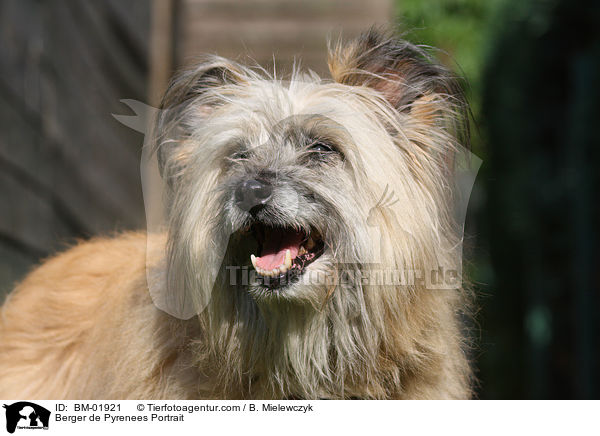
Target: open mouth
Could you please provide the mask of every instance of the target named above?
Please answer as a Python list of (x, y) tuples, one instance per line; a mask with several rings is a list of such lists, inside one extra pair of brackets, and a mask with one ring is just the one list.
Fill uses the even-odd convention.
[(258, 280), (265, 286), (271, 288), (277, 288), (289, 283), (304, 272), (307, 266), (316, 260), (324, 252), (324, 243), (322, 237), (318, 231), (314, 230), (307, 232), (289, 227), (274, 227), (259, 223), (254, 223), (249, 229), (258, 242), (258, 253), (250, 256), (252, 264), (257, 274)]

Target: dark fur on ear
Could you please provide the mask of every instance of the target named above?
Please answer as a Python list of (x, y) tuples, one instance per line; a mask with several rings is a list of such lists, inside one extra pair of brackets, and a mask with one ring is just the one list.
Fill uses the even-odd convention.
[[(165, 168), (169, 169), (166, 174), (169, 181), (178, 174), (186, 156), (186, 147), (181, 146), (189, 136), (189, 127), (185, 120), (191, 119), (198, 120), (198, 115), (209, 116), (213, 109), (221, 103), (209, 90), (230, 84), (239, 84), (245, 81), (243, 69), (236, 63), (220, 57), (208, 55), (202, 59), (199, 64), (181, 71), (171, 81), (160, 104), (158, 116), (154, 126), (155, 133), (153, 147), (157, 155), (161, 174), (165, 175)], [(187, 116), (192, 109), (194, 113), (194, 117)]]
[(376, 90), (399, 112), (409, 113), (425, 124), (442, 124), (446, 128), (451, 127), (453, 134), (460, 143), (467, 146), (469, 134), (468, 127), (467, 106), (461, 86), (453, 74), (446, 68), (437, 62), (422, 48), (394, 36), (389, 31), (373, 28), (356, 39), (347, 43), (338, 42), (330, 47), (328, 64), (332, 77), (336, 82), (352, 86), (366, 86)]

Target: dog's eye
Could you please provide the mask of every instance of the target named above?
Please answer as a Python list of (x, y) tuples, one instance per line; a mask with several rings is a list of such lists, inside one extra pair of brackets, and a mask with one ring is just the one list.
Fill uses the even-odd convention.
[(335, 152), (334, 148), (329, 145), (322, 142), (317, 142), (313, 144), (308, 148), (312, 151), (320, 153), (326, 153)]
[(232, 158), (237, 160), (240, 159), (247, 159), (248, 157), (248, 153), (245, 151), (238, 151), (232, 155)]
[(316, 163), (333, 164), (339, 161), (339, 159), (344, 159), (343, 153), (336, 148), (336, 146), (324, 141), (314, 140), (315, 141), (307, 145), (305, 158), (307, 159), (307, 163), (311, 162)]

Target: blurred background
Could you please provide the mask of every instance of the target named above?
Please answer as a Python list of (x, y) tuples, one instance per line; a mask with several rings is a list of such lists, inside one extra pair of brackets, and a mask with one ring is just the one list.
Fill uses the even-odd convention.
[(0, 299), (37, 263), (79, 238), (145, 227), (139, 165), (143, 136), (118, 123), (110, 114), (130, 114), (119, 99), (138, 99), (155, 105), (172, 72), (205, 51), (289, 73), (295, 55), (306, 66), (325, 74), (325, 39), (327, 34), (353, 36), (373, 24), (394, 23), (409, 40), (439, 48), (433, 53), (466, 79), (465, 89), (472, 106), (473, 152), (484, 160), (470, 202), (466, 231), (465, 259), (479, 299), (473, 333), (477, 345), (472, 351), (478, 377), (477, 398), (486, 399), (600, 398), (600, 242), (599, 238), (600, 106), (600, 2), (591, 0), (310, 0), (301, 2), (288, 0), (59, 0), (51, 2), (32, 0), (0, 0)]

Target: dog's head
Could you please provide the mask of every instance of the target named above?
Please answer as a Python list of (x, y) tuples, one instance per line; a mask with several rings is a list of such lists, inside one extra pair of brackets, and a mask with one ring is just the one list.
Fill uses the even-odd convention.
[[(156, 145), (160, 167), (170, 193), (168, 274), (169, 292), (185, 292), (201, 310), (214, 290), (234, 286), (257, 302), (289, 301), (320, 308), (336, 292), (343, 269), (359, 269), (376, 264), (395, 271), (435, 270), (446, 261), (453, 242), (448, 206), (448, 189), (453, 160), (464, 124), (464, 100), (455, 79), (417, 46), (372, 31), (349, 44), (338, 44), (330, 49), (329, 67), (333, 79), (323, 80), (312, 74), (295, 73), (288, 82), (267, 75), (263, 70), (251, 69), (219, 57), (210, 57), (176, 77), (165, 94), (157, 126)], [(342, 297), (361, 307), (360, 278)]]

